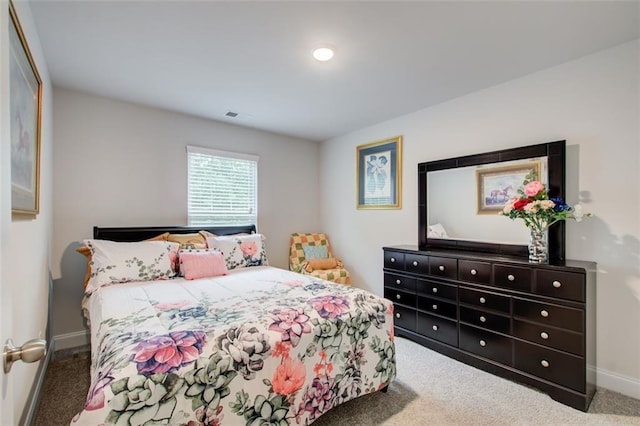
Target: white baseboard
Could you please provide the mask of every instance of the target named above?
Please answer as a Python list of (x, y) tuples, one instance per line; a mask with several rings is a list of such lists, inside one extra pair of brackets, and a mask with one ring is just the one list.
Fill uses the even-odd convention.
[(54, 350), (56, 351), (83, 346), (87, 346), (90, 345), (90, 335), (88, 330), (84, 330), (86, 331), (81, 331), (59, 335), (53, 336), (54, 346)]
[(52, 358), (53, 346), (54, 346), (53, 342), (49, 342), (46, 354), (43, 360), (40, 361), (33, 384), (32, 385), (19, 422), (19, 425), (31, 425), (33, 422), (37, 413), (37, 409), (39, 405), (42, 387), (45, 379), (48, 366)]
[(613, 372), (608, 371), (600, 368), (596, 368), (597, 388), (603, 388), (620, 393), (633, 398), (640, 399), (640, 380)]

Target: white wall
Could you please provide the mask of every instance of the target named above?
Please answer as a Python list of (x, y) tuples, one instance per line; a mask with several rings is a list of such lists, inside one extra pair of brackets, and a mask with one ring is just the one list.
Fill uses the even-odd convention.
[[(581, 223), (569, 222), (567, 226), (567, 257), (598, 262), (597, 321), (597, 364), (599, 385), (640, 399), (640, 151), (639, 58), (640, 42), (636, 41), (506, 83), (427, 109), (407, 115), (324, 142), (321, 149), (322, 226), (331, 238), (334, 249), (352, 272), (355, 285), (383, 294), (382, 246), (398, 244), (417, 244), (417, 163), (457, 156), (567, 139), (567, 199), (570, 204), (579, 201), (596, 216)], [(403, 185), (402, 210), (355, 210), (355, 146), (399, 134), (404, 136)]]
[(258, 230), (266, 235), (266, 250), (271, 265), (288, 269), (289, 235), (294, 232), (319, 230), (319, 199), (317, 192), (319, 181), (319, 143), (249, 129), (62, 89), (56, 87), (54, 95), (56, 153), (54, 167), (54, 236), (53, 259), (54, 293), (53, 332), (55, 336), (84, 334), (85, 328), (80, 309), (85, 269), (84, 258), (74, 250), (83, 238), (92, 238), (92, 226), (142, 226), (185, 225), (187, 221), (187, 174), (186, 144), (259, 155)]
[[(8, 239), (8, 251), (3, 251), (3, 265), (10, 265), (7, 271), (3, 271), (3, 285), (12, 287), (13, 316), (11, 337), (16, 345), (21, 345), (29, 339), (45, 337), (48, 312), (49, 280), (49, 266), (51, 247), (52, 221), (52, 168), (53, 160), (52, 117), (52, 93), (49, 75), (38, 36), (28, 3), (17, 0), (14, 5), (28, 44), (43, 83), (43, 93), (40, 177), (40, 213), (35, 217), (13, 216), (8, 234), (3, 232), (3, 237)], [(13, 390), (13, 415), (16, 425), (21, 415), (34, 380), (38, 364), (16, 363), (7, 377)], [(2, 73), (8, 73), (9, 53), (3, 48), (1, 64), (3, 68)], [(2, 198), (11, 193), (10, 180), (2, 179)], [(2, 31), (7, 31), (7, 26), (3, 24), (9, 21), (9, 14), (2, 12)], [(10, 166), (9, 158), (3, 155), (1, 168), (6, 171)], [(4, 129), (9, 127), (8, 117), (3, 114), (1, 127)], [(2, 144), (9, 144), (8, 133), (2, 132)], [(8, 3), (3, 1), (0, 5), (8, 11)], [(2, 208), (10, 209), (9, 203), (2, 203)]]

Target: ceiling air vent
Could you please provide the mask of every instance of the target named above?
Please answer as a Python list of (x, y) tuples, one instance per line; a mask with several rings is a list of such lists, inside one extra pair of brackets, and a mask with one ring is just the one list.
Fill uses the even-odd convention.
[(225, 116), (229, 117), (234, 118), (238, 116), (238, 113), (230, 111), (226, 112)]

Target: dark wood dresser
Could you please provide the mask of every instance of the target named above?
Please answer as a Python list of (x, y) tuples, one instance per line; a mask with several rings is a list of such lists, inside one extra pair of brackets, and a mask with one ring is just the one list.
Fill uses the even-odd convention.
[(596, 390), (595, 364), (596, 360), (595, 318), (596, 268), (595, 262), (565, 261), (560, 264), (531, 264), (520, 259), (452, 250), (419, 251), (416, 246), (384, 247), (384, 296), (394, 302), (395, 332), (439, 352), (468, 364), (500, 376), (538, 388), (560, 402), (586, 412)]

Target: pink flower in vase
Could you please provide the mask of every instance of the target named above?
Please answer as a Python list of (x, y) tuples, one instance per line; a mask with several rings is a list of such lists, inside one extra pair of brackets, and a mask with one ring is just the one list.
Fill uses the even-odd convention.
[(533, 197), (540, 193), (540, 192), (544, 190), (544, 185), (539, 181), (533, 181), (531, 182), (530, 182), (524, 186), (524, 193), (529, 197)]

